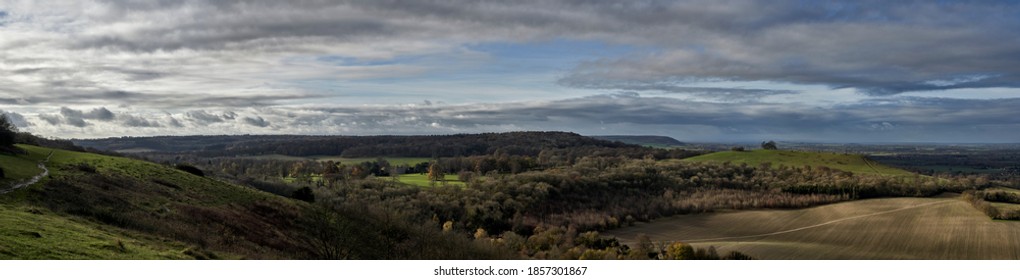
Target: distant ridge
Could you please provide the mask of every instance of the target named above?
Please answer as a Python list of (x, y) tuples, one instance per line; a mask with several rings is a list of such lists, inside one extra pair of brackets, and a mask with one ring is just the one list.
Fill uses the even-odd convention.
[(661, 147), (662, 146), (680, 146), (686, 144), (671, 137), (664, 136), (646, 135), (605, 135), (603, 136), (590, 136), (590, 137), (601, 140), (622, 142), (623, 143), (636, 145)]
[(537, 156), (543, 149), (586, 148), (642, 148), (635, 145), (586, 137), (575, 133), (548, 131), (441, 135), (375, 136), (309, 136), (287, 135), (244, 135), (196, 136), (127, 137), (85, 140), (72, 140), (75, 144), (89, 148), (126, 153), (188, 153), (204, 156), (264, 155), (273, 154), (293, 156), (336, 155), (347, 157), (368, 157), (385, 156), (408, 157), (449, 157), (493, 154), (497, 152), (512, 155)]

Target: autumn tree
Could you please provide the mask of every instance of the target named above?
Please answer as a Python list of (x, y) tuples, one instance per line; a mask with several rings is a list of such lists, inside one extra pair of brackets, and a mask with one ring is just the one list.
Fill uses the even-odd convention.
[(430, 182), (444, 181), (445, 175), (442, 169), (439, 165), (438, 161), (434, 161), (429, 164), (427, 177)]
[(664, 255), (664, 259), (673, 260), (690, 260), (694, 259), (695, 254), (695, 250), (691, 245), (681, 242), (673, 242), (667, 247)]

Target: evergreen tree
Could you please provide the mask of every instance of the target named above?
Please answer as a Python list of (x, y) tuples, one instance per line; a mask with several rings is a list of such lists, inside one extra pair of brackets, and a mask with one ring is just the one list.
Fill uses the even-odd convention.
[(17, 152), (20, 150), (14, 147), (18, 133), (17, 127), (14, 125), (7, 115), (3, 114), (0, 114), (0, 152)]

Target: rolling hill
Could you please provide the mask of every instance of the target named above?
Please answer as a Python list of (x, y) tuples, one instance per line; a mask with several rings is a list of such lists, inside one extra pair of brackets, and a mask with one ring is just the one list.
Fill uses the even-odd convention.
[(127, 153), (185, 153), (203, 156), (241, 156), (280, 155), (301, 157), (318, 156), (338, 156), (348, 158), (381, 157), (448, 157), (492, 154), (498, 151), (512, 155), (537, 155), (544, 149), (556, 149), (581, 147), (598, 148), (639, 148), (638, 146), (596, 139), (566, 132), (507, 132), (495, 133), (445, 135), (382, 136), (312, 136), (278, 135), (201, 136), (127, 137), (100, 139), (86, 139), (72, 140), (75, 144), (89, 148)]
[(35, 168), (37, 161), (54, 152), (47, 165), (52, 173), (35, 185), (0, 196), (0, 219), (5, 221), (0, 228), (0, 258), (23, 259), (164, 259), (225, 257), (230, 258), (300, 258), (309, 256), (309, 248), (297, 239), (301, 234), (292, 226), (303, 208), (298, 202), (247, 188), (193, 175), (157, 164), (130, 159), (30, 146), (19, 146), (29, 153), (15, 157), (21, 161), (4, 161), (5, 165), (18, 169)]
[(671, 147), (684, 145), (684, 143), (670, 137), (664, 136), (638, 135), (606, 135), (604, 136), (590, 136), (590, 137), (601, 140), (621, 142), (627, 144), (656, 147)]
[(782, 165), (796, 167), (809, 166), (813, 168), (824, 167), (852, 172), (856, 174), (865, 174), (887, 176), (914, 176), (911, 172), (879, 164), (860, 155), (819, 152), (813, 152), (778, 150), (755, 150), (751, 151), (726, 151), (707, 154), (684, 159), (685, 161), (700, 162), (715, 162), (719, 163), (728, 162), (735, 164), (745, 164), (753, 166), (768, 164), (774, 167)]

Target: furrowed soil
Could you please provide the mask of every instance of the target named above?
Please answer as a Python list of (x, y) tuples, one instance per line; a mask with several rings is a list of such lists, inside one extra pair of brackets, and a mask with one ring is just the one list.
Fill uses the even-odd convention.
[(696, 247), (714, 246), (721, 253), (736, 250), (760, 259), (1020, 259), (1020, 222), (1006, 221), (994, 221), (975, 209), (964, 200), (954, 197), (935, 198), (888, 198), (848, 202), (797, 210), (760, 210), (675, 216), (607, 232), (606, 235), (618, 237), (625, 244), (636, 245), (639, 234), (646, 234), (654, 243), (678, 241), (689, 243)]

